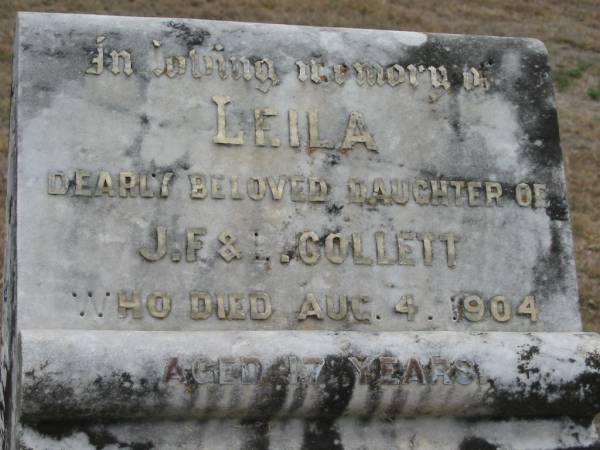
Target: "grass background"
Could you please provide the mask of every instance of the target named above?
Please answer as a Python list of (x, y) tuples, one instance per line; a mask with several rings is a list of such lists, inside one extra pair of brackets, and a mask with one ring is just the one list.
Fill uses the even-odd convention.
[(480, 0), (476, 1), (434, 0), (279, 0), (90, 0), (0, 0), (0, 199), (4, 200), (9, 121), (12, 46), (16, 11), (78, 12), (146, 16), (181, 17), (330, 26), (359, 27), (446, 33), (536, 37), (544, 41), (549, 51), (555, 85), (563, 151), (566, 161), (572, 222), (575, 239), (581, 311), (586, 331), (600, 331), (600, 188), (600, 5), (597, 0), (577, 0), (570, 2), (563, 0)]

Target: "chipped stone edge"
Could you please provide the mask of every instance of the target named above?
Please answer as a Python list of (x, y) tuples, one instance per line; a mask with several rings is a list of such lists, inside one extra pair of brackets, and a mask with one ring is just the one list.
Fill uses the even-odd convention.
[(17, 124), (18, 120), (17, 99), (19, 94), (18, 75), (19, 69), (18, 51), (20, 44), (20, 30), (22, 15), (18, 13), (15, 28), (15, 37), (13, 47), (12, 80), (11, 113), (9, 136), (8, 171), (5, 204), (5, 238), (4, 261), (4, 280), (1, 325), (0, 360), (1, 365), (0, 372), (0, 436), (3, 450), (16, 448), (16, 430), (19, 413), (18, 408), (17, 389), (18, 373), (20, 353), (17, 349), (16, 323), (17, 315), (16, 288), (17, 247), (16, 243), (17, 177), (17, 161), (18, 147)]

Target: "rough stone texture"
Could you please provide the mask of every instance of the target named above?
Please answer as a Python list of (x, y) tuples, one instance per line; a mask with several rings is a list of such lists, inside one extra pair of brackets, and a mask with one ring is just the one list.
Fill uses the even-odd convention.
[[(7, 288), (4, 299), (2, 363), (5, 448), (353, 448), (596, 448), (598, 435), (591, 418), (598, 409), (599, 337), (581, 332), (561, 151), (545, 47), (537, 40), (161, 19), (22, 13), (17, 28), (12, 127)], [(449, 188), (448, 205), (419, 204), (419, 190), (404, 205), (388, 197), (358, 204), (350, 202), (347, 182), (352, 177), (363, 179), (370, 191), (376, 178), (411, 182), (426, 181), (426, 194), (443, 181), (493, 182), (502, 187), (502, 205), (473, 205), (476, 200)], [(365, 255), (376, 260), (375, 232), (385, 232), (385, 254), (398, 259), (397, 231), (458, 235), (454, 268), (444, 242), (436, 238), (429, 266), (419, 240), (410, 241), (415, 265), (386, 264), (358, 265), (352, 248), (341, 265), (330, 262), (324, 244), (327, 235), (361, 233)], [(324, 202), (294, 202), (287, 183), (281, 200), (274, 200), (269, 187), (261, 200), (230, 198), (230, 177), (237, 176), (243, 192), (249, 177), (281, 177), (319, 177), (327, 182), (328, 194)], [(191, 319), (189, 295), (192, 290), (242, 294), (245, 320)], [(325, 308), (325, 296), (369, 296), (368, 303), (355, 302), (345, 319), (297, 317), (306, 294), (313, 293)], [(222, 175), (225, 198), (190, 199), (189, 174)], [(145, 173), (154, 198), (120, 198), (118, 172)], [(225, 108), (228, 137), (244, 132), (244, 145), (217, 144), (217, 110), (213, 95), (232, 98)], [(359, 111), (375, 142), (342, 148), (346, 129), (357, 117)], [(252, 320), (247, 310), (250, 292), (268, 292), (274, 309), (268, 320)], [(167, 227), (167, 254), (156, 263), (145, 260), (138, 250), (154, 246), (157, 227)], [(189, 227), (207, 228), (197, 261), (186, 262), (185, 236)], [(524, 206), (517, 184), (545, 185), (547, 201)], [(319, 240), (317, 264), (308, 265), (298, 237), (310, 229)], [(148, 294), (165, 291), (173, 301), (165, 318), (152, 317)], [(118, 309), (118, 293), (140, 293), (140, 319)], [(319, 140), (332, 139), (334, 148), (321, 148), (309, 139), (307, 111), (318, 111)], [(482, 320), (470, 321), (463, 302), (468, 294), (480, 296), (486, 308)], [(219, 57), (248, 58), (247, 79), (219, 66)], [(242, 258), (227, 262), (221, 254), (224, 230), (234, 235)], [(69, 179), (67, 195), (49, 195), (48, 174), (59, 171)], [(94, 195), (99, 171), (111, 173), (116, 196)], [(394, 311), (403, 295), (412, 295), (418, 310), (413, 320)], [(254, 108), (271, 108), (264, 128), (266, 146), (256, 145), (255, 124), (261, 121)], [(525, 296), (535, 296), (540, 320), (516, 312)], [(291, 360), (321, 366), (290, 383)], [(512, 310), (507, 321), (491, 308), (493, 296), (504, 296)], [(91, 196), (80, 196), (75, 177), (90, 171)], [(289, 131), (290, 110), (298, 111), (299, 145), (295, 145)], [(157, 195), (164, 173), (175, 173), (167, 198)], [(132, 55), (132, 74), (125, 75), (121, 50)], [(189, 64), (194, 50), (201, 57), (201, 77)], [(371, 368), (362, 382), (352, 358)], [(404, 79), (383, 76), (389, 70), (404, 70)], [(206, 74), (205, 55), (213, 59), (212, 74)], [(363, 80), (357, 62), (371, 65)], [(103, 66), (93, 66), (102, 44)], [(260, 378), (251, 368), (260, 361)], [(335, 75), (333, 65), (347, 65)], [(267, 58), (276, 72), (267, 71)]]
[(364, 450), (411, 450), (415, 449), (472, 450), (529, 450), (533, 449), (552, 450), (559, 448), (589, 450), (598, 450), (596, 429), (567, 419), (539, 420), (462, 421), (453, 419), (421, 417), (417, 419), (401, 419), (391, 422), (377, 420), (367, 421), (354, 418), (342, 418), (333, 423), (296, 420), (289, 420), (252, 423), (241, 423), (229, 420), (220, 420), (172, 422), (153, 422), (151, 426), (138, 423), (126, 423), (107, 425), (81, 424), (67, 430), (55, 424), (35, 427), (27, 426), (23, 441), (24, 448), (33, 449), (62, 450), (66, 448), (82, 450), (109, 449), (162, 449), (207, 450), (219, 448), (251, 450), (262, 449), (285, 450), (327, 449)]

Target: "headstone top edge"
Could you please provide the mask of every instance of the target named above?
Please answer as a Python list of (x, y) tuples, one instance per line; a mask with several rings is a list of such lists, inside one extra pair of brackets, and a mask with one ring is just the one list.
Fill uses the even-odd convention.
[(249, 28), (260, 27), (273, 27), (278, 29), (299, 30), (304, 30), (364, 33), (373, 33), (391, 35), (395, 34), (420, 35), (441, 40), (472, 40), (483, 41), (487, 43), (518, 43), (535, 52), (549, 54), (543, 41), (535, 37), (521, 36), (503, 36), (453, 33), (440, 33), (411, 30), (359, 27), (346, 27), (293, 24), (265, 22), (222, 20), (182, 17), (142, 16), (114, 15), (79, 13), (38, 12), (30, 11), (17, 11), (17, 22), (37, 24), (40, 20), (45, 21), (51, 18), (57, 20), (70, 18), (93, 22), (99, 22), (105, 20), (110, 20), (112, 25), (118, 25), (118, 22), (149, 23), (166, 23), (174, 21), (196, 24), (208, 24), (223, 27), (232, 26)]

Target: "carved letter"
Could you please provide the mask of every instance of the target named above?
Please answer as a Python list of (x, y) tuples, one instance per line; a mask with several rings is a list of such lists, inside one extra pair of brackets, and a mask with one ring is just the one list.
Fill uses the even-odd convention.
[(91, 192), (90, 188), (88, 184), (88, 180), (92, 174), (88, 171), (84, 170), (76, 170), (75, 173), (75, 190), (74, 194), (77, 196), (91, 196)]
[(347, 256), (348, 252), (348, 242), (346, 238), (339, 234), (335, 234), (333, 233), (328, 235), (325, 241), (325, 255), (329, 261), (335, 264), (339, 264), (343, 263)]
[(230, 137), (226, 135), (226, 128), (225, 105), (231, 102), (231, 97), (227, 96), (213, 96), (212, 99), (217, 105), (217, 135), (213, 137), (213, 141), (218, 144), (241, 145), (243, 144), (243, 132), (241, 131), (234, 137)]
[(439, 236), (441, 241), (446, 241), (447, 247), (447, 265), (450, 269), (456, 267), (456, 248), (455, 243), (460, 241), (458, 237), (452, 233), (448, 233)]
[(372, 136), (369, 132), (362, 116), (360, 112), (352, 112), (350, 115), (343, 142), (341, 146), (341, 150), (350, 150), (355, 143), (363, 143), (369, 151), (377, 151), (377, 147)]
[(423, 233), (417, 233), (417, 239), (422, 240), (424, 260), (424, 265), (428, 266), (432, 266), (433, 250), (432, 243), (434, 236), (430, 233), (427, 232)]
[(61, 171), (55, 172), (48, 172), (48, 194), (53, 195), (62, 195), (66, 194), (69, 188), (69, 180), (65, 173)]
[(307, 80), (309, 78), (308, 73), (308, 66), (302, 61), (296, 61), (296, 65), (298, 66), (298, 79), (303, 82)]
[(128, 310), (132, 310), (132, 317), (135, 319), (141, 319), (142, 317), (140, 295), (137, 293), (133, 292), (130, 299), (126, 292), (118, 292), (118, 313), (121, 318), (127, 318), (128, 314), (127, 315)]
[[(255, 124), (255, 144), (258, 146), (265, 146), (265, 131), (271, 130), (266, 121), (266, 117), (270, 117), (277, 116), (277, 112), (270, 108), (263, 108), (254, 110)], [(272, 137), (269, 144), (273, 147), (279, 147), (281, 141), (276, 137)]]
[(129, 197), (136, 197), (137, 193), (136, 190), (138, 177), (136, 173), (132, 172), (120, 172), (119, 187), (119, 193), (120, 197), (127, 197), (129, 192)]
[[(189, 295), (191, 311), (190, 316), (192, 320), (204, 320), (210, 317), (212, 310), (212, 298), (210, 294), (206, 292), (200, 292), (192, 291)], [(201, 309), (200, 304), (204, 304)]]
[(176, 55), (178, 56), (169, 57), (165, 59), (166, 63), (166, 73), (169, 78), (173, 78), (176, 76), (181, 76), (185, 74), (186, 70), (186, 61), (187, 61), (185, 57), (180, 55)]
[[(255, 292), (249, 294), (250, 306), (250, 313), (251, 319), (256, 320), (266, 320), (271, 316), (272, 312), (271, 299), (268, 293), (264, 292)], [(262, 308), (258, 307), (261, 302), (262, 304)]]
[[(268, 59), (263, 59), (255, 62), (255, 77), (264, 84), (267, 80), (271, 80), (271, 86), (275, 86), (279, 83), (279, 79), (275, 71), (274, 65), (272, 60)], [(258, 89), (266, 93), (270, 87), (264, 87)]]
[[(243, 57), (239, 58), (239, 61), (236, 57), (231, 57), (230, 60), (232, 68), (232, 78), (236, 79), (236, 80), (243, 76), (246, 81), (249, 81), (252, 77), (252, 73), (250, 67), (250, 62), (247, 58)], [(242, 68), (240, 71), (240, 64)]]
[(203, 199), (207, 197), (208, 191), (205, 185), (205, 179), (204, 175), (200, 174), (190, 174), (189, 178), (191, 186), (191, 190), (190, 197), (193, 199)]
[(112, 63), (111, 71), (114, 75), (118, 75), (120, 72), (120, 66), (119, 62), (121, 57), (123, 60), (123, 73), (129, 77), (133, 72), (131, 62), (131, 56), (129, 52), (123, 50), (118, 52), (114, 49), (111, 53)]
[(362, 321), (369, 322), (371, 318), (371, 313), (367, 311), (361, 312), (360, 307), (361, 309), (361, 304), (365, 304), (369, 302), (369, 298), (366, 296), (357, 296), (351, 298), (351, 307), (352, 313), (354, 317), (357, 321)]
[(320, 140), (319, 136), (319, 132), (318, 111), (308, 111), (309, 133), (309, 148), (313, 149), (320, 148), (326, 148), (330, 149), (335, 147), (332, 142), (328, 140)]
[(406, 77), (404, 68), (398, 64), (394, 64), (394, 65), (387, 68), (386, 75), (387, 81), (389, 85), (393, 87), (399, 84), (404, 82)]
[(289, 141), (290, 147), (299, 147), (300, 143), (298, 127), (298, 115), (297, 111), (293, 110), (289, 110), (289, 114), (288, 118), (289, 122)]
[(157, 261), (161, 259), (165, 256), (166, 252), (166, 239), (167, 241), (166, 227), (158, 226), (160, 227), (156, 227), (156, 250), (154, 251), (144, 248), (139, 249), (140, 255), (145, 259), (153, 262)]
[[(317, 263), (320, 257), (320, 253), (319, 249), (317, 245), (319, 238), (317, 234), (313, 231), (306, 231), (301, 234), (299, 238), (299, 252), (301, 261), (308, 265), (313, 265)], [(309, 241), (313, 243), (309, 247)]]
[(336, 64), (333, 66), (334, 74), (334, 80), (338, 85), (342, 85), (345, 81), (346, 79), (346, 75), (348, 71), (348, 67), (344, 64)]
[(319, 84), (322, 82), (326, 82), (328, 81), (327, 76), (325, 76), (322, 72), (322, 68), (323, 68), (322, 64), (318, 63), (314, 60), (310, 60), (311, 70), (311, 79), (314, 83)]
[(309, 177), (308, 181), (309, 183), (309, 198), (308, 198), (310, 202), (322, 202), (326, 201), (327, 197), (328, 190), (328, 186), (325, 180), (319, 177)]
[(348, 307), (348, 300), (347, 296), (339, 296), (339, 305), (337, 313), (334, 307), (334, 297), (326, 294), (326, 304), (327, 314), (331, 319), (339, 321), (345, 319), (347, 315)]
[(314, 317), (319, 320), (323, 320), (323, 312), (318, 300), (314, 294), (308, 293), (305, 298), (298, 315), (298, 320), (304, 320), (308, 317)]
[(353, 258), (354, 264), (359, 265), (373, 265), (373, 260), (369, 257), (365, 257), (363, 254), (362, 238), (360, 234), (356, 233), (352, 233), (353, 251)]
[(193, 78), (197, 78), (198, 79), (202, 77), (202, 75), (200, 69), (200, 58), (195, 49), (193, 49), (189, 51), (189, 56), (191, 63), (191, 73)]
[(162, 292), (156, 292), (149, 295), (147, 299), (146, 304), (148, 310), (151, 316), (158, 319), (162, 319), (166, 318), (169, 314), (171, 310), (171, 300), (170, 296), (166, 293)]
[(85, 74), (100, 75), (103, 71), (103, 55), (104, 57), (103, 50), (103, 46), (102, 44), (105, 39), (105, 36), (97, 36), (96, 41), (97, 46), (96, 49), (97, 51), (95, 55), (92, 60), (92, 66), (86, 70)]
[(445, 90), (447, 90), (450, 88), (450, 84), (448, 80), (446, 67), (440, 65), (437, 69), (433, 66), (429, 66), (428, 69), (430, 73), (432, 87), (436, 88), (441, 87)]
[(188, 228), (186, 235), (186, 260), (189, 262), (195, 262), (197, 259), (197, 251), (201, 249), (204, 243), (199, 239), (197, 237), (206, 235), (206, 228)]

